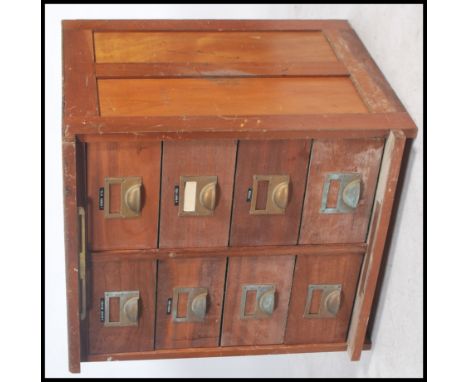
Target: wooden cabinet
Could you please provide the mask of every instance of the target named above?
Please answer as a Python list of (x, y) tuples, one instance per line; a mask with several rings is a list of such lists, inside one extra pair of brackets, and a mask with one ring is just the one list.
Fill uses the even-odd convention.
[(416, 137), (416, 127), (347, 21), (133, 20), (120, 21), (63, 21), (63, 143), (66, 255), (70, 371), (79, 372), (81, 362), (96, 361), (315, 352), (347, 350), (352, 360), (359, 360), (362, 350), (370, 347), (368, 327), (383, 256), (406, 142)]

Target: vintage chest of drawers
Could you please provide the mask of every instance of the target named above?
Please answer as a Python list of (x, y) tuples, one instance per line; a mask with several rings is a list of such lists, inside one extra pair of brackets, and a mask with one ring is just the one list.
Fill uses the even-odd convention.
[(70, 371), (79, 373), (81, 361), (147, 359), (348, 350), (351, 360), (359, 360), (362, 349), (368, 347), (367, 331), (405, 148), (416, 135), (415, 125), (349, 24), (340, 20), (302, 21), (151, 20), (139, 21), (68, 20), (63, 23), (63, 137), (66, 261)]

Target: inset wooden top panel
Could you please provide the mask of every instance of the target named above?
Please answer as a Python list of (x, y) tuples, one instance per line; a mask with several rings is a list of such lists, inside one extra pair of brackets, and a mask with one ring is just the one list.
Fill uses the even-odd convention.
[(308, 77), (306, 78), (262, 78), (160, 79), (114, 79), (98, 80), (99, 95), (101, 116), (172, 116), (233, 115), (266, 115), (336, 113), (366, 113), (367, 110), (349, 78), (345, 77)]
[(240, 32), (215, 32), (202, 31), (198, 32), (94, 32), (96, 63), (238, 63), (243, 62), (282, 63), (336, 62), (337, 58), (322, 32), (300, 31), (262, 31)]

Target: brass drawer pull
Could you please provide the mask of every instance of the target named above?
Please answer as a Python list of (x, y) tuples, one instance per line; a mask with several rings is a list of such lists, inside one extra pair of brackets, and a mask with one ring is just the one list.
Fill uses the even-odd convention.
[[(115, 326), (119, 327), (132, 326), (138, 326), (139, 306), (139, 297), (140, 299), (139, 291), (120, 291), (116, 292), (105, 292), (104, 297), (104, 326)], [(119, 321), (110, 321), (110, 298), (119, 298)]]
[[(357, 173), (329, 173), (325, 181), (322, 196), (321, 207), (320, 212), (325, 214), (348, 213), (353, 212), (358, 206), (361, 194), (361, 174)], [(332, 181), (338, 181), (339, 183), (338, 197), (336, 202), (336, 206), (328, 206), (330, 188)]]
[[(331, 318), (336, 317), (341, 305), (341, 298), (342, 284), (311, 284), (308, 286), (308, 290), (304, 313), (304, 318)], [(318, 312), (312, 314), (310, 311), (312, 303), (314, 292), (319, 290), (322, 292), (321, 295)]]
[(179, 206), (178, 216), (208, 216), (213, 215), (216, 206), (217, 196), (217, 176), (180, 176), (180, 193), (179, 190), (177, 199), (181, 200), (174, 204)]
[[(174, 322), (200, 322), (204, 320), (207, 312), (207, 307), (208, 289), (204, 287), (197, 287), (193, 288), (187, 287), (177, 287), (173, 289), (172, 308), (172, 317)], [(187, 294), (187, 304), (185, 316), (179, 316), (180, 313), (178, 309), (180, 294)]]
[[(255, 215), (263, 215), (284, 214), (289, 201), (289, 187), (290, 179), (289, 175), (253, 175), (253, 184), (251, 198), (246, 198), (251, 204), (249, 213)], [(265, 208), (258, 208), (257, 202), (259, 191), (259, 182), (267, 182), (268, 184)]]
[[(131, 218), (141, 216), (141, 197), (142, 177), (117, 177), (119, 178), (106, 177), (104, 181), (105, 182), (104, 189), (104, 212), (105, 218)], [(119, 184), (121, 188), (120, 193), (120, 208), (118, 212), (110, 212), (110, 186), (114, 184)]]
[[(254, 285), (251, 284), (247, 285), (243, 285), (242, 290), (240, 310), (240, 319), (248, 319), (250, 318), (255, 319), (270, 317), (272, 315), (275, 308), (275, 292), (276, 288), (275, 285)], [(255, 291), (256, 295), (255, 297), (256, 301), (255, 308), (254, 312), (250, 313), (246, 312), (247, 295), (249, 291)]]

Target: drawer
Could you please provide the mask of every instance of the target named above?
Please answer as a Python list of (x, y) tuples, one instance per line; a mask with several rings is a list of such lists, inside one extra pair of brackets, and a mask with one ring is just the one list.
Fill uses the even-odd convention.
[(221, 342), (221, 346), (279, 344), (283, 342), (294, 264), (294, 256), (266, 256), (264, 257), (237, 257), (229, 259), (223, 317), (223, 322)]
[(188, 142), (165, 142), (163, 148), (160, 237), (159, 244), (160, 248), (227, 246), (228, 239), (232, 200), (232, 194), (237, 145), (235, 141), (192, 141)]
[(157, 244), (161, 150), (161, 142), (152, 142), (98, 143), (87, 143), (87, 194), (89, 215), (88, 230), (92, 250), (135, 249), (154, 248)]
[(230, 242), (231, 246), (276, 245), (297, 244), (298, 235), (308, 162), (310, 151), (310, 140), (271, 140), (269, 141), (243, 141), (239, 142)]
[(347, 333), (362, 259), (362, 254), (352, 254), (348, 255), (314, 255), (298, 256), (296, 262), (285, 337), (285, 344), (346, 342)]
[(315, 140), (313, 144), (300, 235), (300, 244), (339, 243), (356, 243), (365, 241), (372, 207), (384, 144), (384, 139), (348, 139), (346, 140)]
[(105, 260), (95, 259), (91, 265), (91, 289), (88, 314), (88, 345), (90, 354), (130, 352), (146, 351), (153, 350), (155, 307), (155, 297), (156, 265), (154, 261), (148, 260)]

